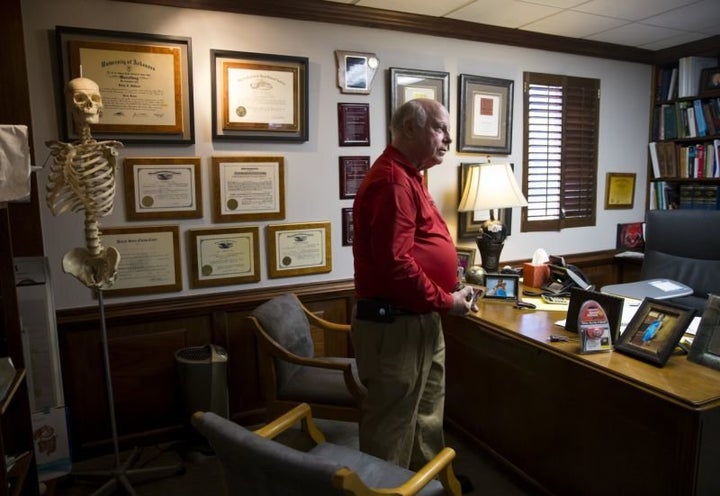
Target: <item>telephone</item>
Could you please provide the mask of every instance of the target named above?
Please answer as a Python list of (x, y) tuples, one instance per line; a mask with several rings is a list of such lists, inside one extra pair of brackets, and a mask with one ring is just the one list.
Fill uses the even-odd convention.
[(549, 256), (550, 277), (547, 282), (542, 286), (542, 290), (552, 295), (558, 296), (570, 294), (570, 288), (577, 287), (586, 290), (592, 289), (593, 285), (588, 280), (587, 276), (584, 275), (581, 270), (574, 266), (566, 264), (563, 257)]

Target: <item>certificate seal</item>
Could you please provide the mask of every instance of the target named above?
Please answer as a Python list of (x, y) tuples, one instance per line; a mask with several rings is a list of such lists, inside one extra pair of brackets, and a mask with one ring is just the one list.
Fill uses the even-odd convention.
[(288, 266), (292, 264), (292, 258), (288, 256), (286, 256), (282, 258), (282, 263), (284, 266)]
[(211, 265), (206, 265), (208, 264), (204, 265), (203, 264), (201, 271), (203, 276), (209, 276), (213, 273), (213, 269)]
[(226, 204), (228, 209), (231, 210), (235, 210), (239, 207), (238, 202), (236, 199), (229, 199)]
[(153, 203), (154, 205), (154, 200), (152, 196), (144, 196), (141, 201), (142, 206), (147, 207), (152, 207)]
[(240, 117), (244, 117), (247, 115), (247, 111), (246, 107), (242, 106), (238, 106), (235, 111), (236, 115)]

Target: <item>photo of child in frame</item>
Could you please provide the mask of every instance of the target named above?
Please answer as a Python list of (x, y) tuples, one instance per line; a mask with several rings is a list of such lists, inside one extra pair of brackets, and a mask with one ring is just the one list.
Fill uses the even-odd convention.
[(720, 95), (720, 67), (714, 67), (710, 68), (706, 68), (702, 70), (700, 78), (700, 87), (698, 92), (700, 96), (709, 96)]

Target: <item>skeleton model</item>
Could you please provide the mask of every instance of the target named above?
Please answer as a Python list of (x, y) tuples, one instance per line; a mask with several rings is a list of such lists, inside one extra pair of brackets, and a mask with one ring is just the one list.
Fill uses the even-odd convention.
[(92, 80), (80, 77), (69, 81), (66, 87), (66, 94), (76, 129), (81, 134), (81, 140), (71, 143), (52, 141), (46, 143), (54, 159), (49, 175), (47, 187), (47, 205), (55, 216), (68, 211), (76, 212), (85, 210), (85, 227), (86, 247), (73, 249), (64, 255), (62, 265), (65, 272), (71, 274), (88, 287), (102, 289), (112, 286), (116, 277), (120, 258), (119, 252), (113, 247), (104, 248), (101, 243), (98, 219), (112, 212), (115, 193), (115, 174), (117, 150), (123, 144), (117, 141), (97, 141), (91, 137), (90, 125), (98, 122), (102, 113), (103, 105), (98, 85)]

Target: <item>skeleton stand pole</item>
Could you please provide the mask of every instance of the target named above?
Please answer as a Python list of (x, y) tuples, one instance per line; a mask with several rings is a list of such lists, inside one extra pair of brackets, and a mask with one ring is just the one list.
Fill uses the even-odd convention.
[(131, 484), (132, 479), (145, 479), (166, 477), (184, 472), (184, 467), (182, 463), (170, 466), (135, 469), (131, 468), (137, 460), (141, 451), (136, 447), (123, 464), (120, 459), (119, 445), (115, 412), (113, 391), (111, 377), (106, 324), (103, 295), (102, 289), (96, 288), (99, 308), (105, 377), (114, 451), (115, 463), (115, 469), (109, 470), (82, 472), (73, 472), (76, 477), (110, 477), (112, 478), (92, 494), (94, 496), (109, 495), (114, 493), (120, 484), (130, 496), (137, 496)]

